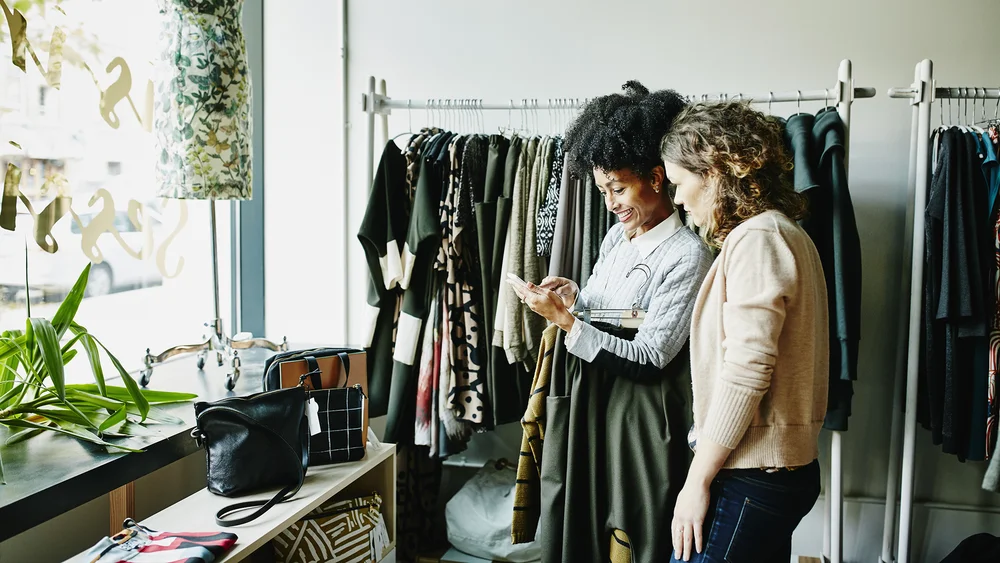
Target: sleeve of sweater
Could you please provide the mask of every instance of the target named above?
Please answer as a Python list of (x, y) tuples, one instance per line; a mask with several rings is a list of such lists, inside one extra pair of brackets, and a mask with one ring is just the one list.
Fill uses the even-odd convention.
[(725, 257), (726, 294), (722, 314), (723, 333), (723, 365), (720, 379), (716, 384), (704, 425), (700, 434), (729, 449), (735, 449), (747, 430), (764, 395), (770, 387), (771, 377), (778, 353), (778, 341), (784, 323), (786, 301), (797, 282), (795, 259), (789, 246), (778, 232), (761, 229), (751, 229), (739, 235), (739, 239), (732, 242)]
[(567, 350), (585, 361), (594, 363), (636, 381), (651, 381), (663, 376), (662, 369), (679, 353), (689, 337), (691, 318), (698, 290), (711, 265), (711, 257), (706, 247), (692, 243), (676, 256), (668, 267), (649, 303), (645, 319), (632, 341), (612, 335), (581, 321), (576, 321), (566, 339)]

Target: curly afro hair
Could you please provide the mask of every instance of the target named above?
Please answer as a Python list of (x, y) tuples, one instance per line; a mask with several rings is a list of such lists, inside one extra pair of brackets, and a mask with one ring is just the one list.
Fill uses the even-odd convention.
[(579, 177), (588, 177), (595, 168), (608, 172), (625, 169), (629, 169), (641, 178), (649, 180), (656, 165), (662, 167), (661, 142), (676, 117), (686, 106), (685, 100), (673, 90), (663, 90), (652, 93), (640, 83), (633, 80), (623, 85), (624, 94), (613, 94), (600, 97), (588, 102), (567, 129), (564, 140), (564, 150), (569, 157), (570, 172)]

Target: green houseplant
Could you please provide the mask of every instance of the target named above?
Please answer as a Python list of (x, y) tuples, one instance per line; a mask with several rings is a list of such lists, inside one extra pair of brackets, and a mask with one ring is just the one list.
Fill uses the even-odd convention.
[[(88, 263), (52, 319), (31, 317), (29, 300), (28, 317), (24, 331), (14, 330), (0, 333), (0, 423), (12, 432), (4, 444), (0, 445), (0, 483), (4, 483), (2, 457), (3, 446), (18, 442), (47, 431), (60, 433), (113, 449), (124, 451), (141, 451), (123, 444), (112, 443), (106, 440), (148, 434), (144, 427), (147, 421), (166, 423), (182, 423), (179, 419), (157, 409), (155, 405), (193, 400), (196, 394), (142, 390), (107, 347), (74, 320), (85, 293), (91, 267)], [(86, 353), (94, 380), (94, 384), (65, 384), (65, 366), (75, 358), (80, 347)], [(102, 350), (124, 383), (124, 387), (106, 385), (101, 355)]]

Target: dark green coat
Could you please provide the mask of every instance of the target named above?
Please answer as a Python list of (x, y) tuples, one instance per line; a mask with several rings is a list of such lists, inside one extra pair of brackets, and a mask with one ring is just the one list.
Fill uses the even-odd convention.
[(798, 114), (790, 117), (786, 124), (786, 139), (794, 160), (794, 188), (809, 199), (809, 215), (800, 222), (814, 242), (823, 264), (828, 294), (830, 329), (830, 391), (825, 427), (832, 430), (847, 430), (853, 392), (853, 381), (857, 379), (861, 316), (861, 297), (862, 273), (860, 240), (850, 194), (845, 160), (846, 150), (845, 126), (835, 108), (826, 108), (816, 115)]

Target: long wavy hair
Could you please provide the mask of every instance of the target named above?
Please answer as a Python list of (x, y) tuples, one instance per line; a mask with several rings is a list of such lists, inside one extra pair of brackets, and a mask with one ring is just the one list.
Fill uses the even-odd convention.
[(718, 248), (733, 229), (746, 220), (768, 210), (778, 210), (794, 220), (802, 219), (807, 214), (807, 199), (793, 189), (790, 176), (793, 165), (785, 147), (781, 126), (776, 119), (753, 109), (746, 102), (724, 102), (720, 103), (702, 103), (690, 106), (680, 114), (662, 140), (661, 151), (663, 159), (701, 176), (714, 195), (715, 203), (708, 225), (701, 226), (701, 236), (710, 244)]

